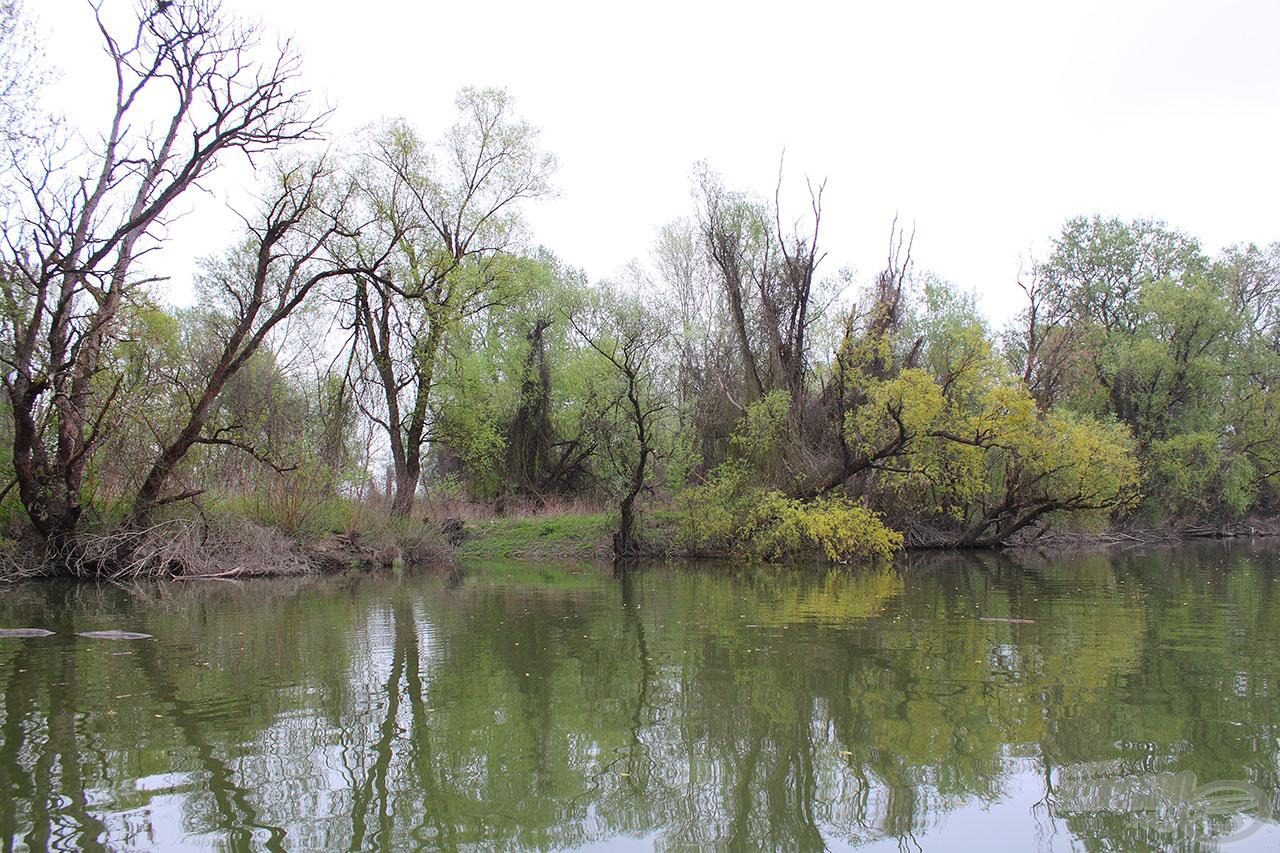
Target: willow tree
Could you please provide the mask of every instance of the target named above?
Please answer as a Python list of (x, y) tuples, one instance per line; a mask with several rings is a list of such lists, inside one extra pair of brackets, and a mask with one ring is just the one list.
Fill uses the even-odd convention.
[(458, 119), (438, 145), (429, 144), (401, 119), (375, 129), (358, 171), (359, 195), (374, 225), (358, 238), (354, 258), (370, 272), (353, 277), (341, 300), (346, 304), (354, 351), (351, 375), (363, 411), (385, 433), (392, 462), (395, 515), (410, 514), (421, 475), (424, 450), (430, 439), (432, 391), (438, 380), (438, 364), (451, 329), (504, 296), (503, 287), (509, 283), (507, 250), (516, 238), (521, 202), (546, 195), (555, 160), (539, 148), (537, 130), (514, 115), (512, 103), (504, 91), (465, 88), (457, 98)]
[(1131, 430), (1116, 419), (1042, 408), (994, 347), (992, 337), (973, 299), (940, 282), (926, 287), (922, 306), (911, 331), (920, 336), (909, 344), (888, 345), (903, 353), (892, 370), (850, 369), (842, 378), (857, 387), (848, 394), (862, 402), (844, 418), (845, 441), (855, 457), (870, 459), (867, 469), (871, 476), (861, 487), (868, 497), (914, 531), (913, 544), (955, 547), (990, 547), (1008, 544), (1015, 535), (1055, 514), (1106, 519), (1110, 513), (1131, 507), (1138, 494), (1139, 476)]
[(97, 3), (92, 5), (106, 57), (106, 75), (113, 81), (105, 126), (99, 132), (49, 138), (8, 177), (16, 202), (6, 213), (0, 275), (0, 350), (6, 395), (14, 419), (13, 464), (21, 501), (36, 530), (55, 546), (73, 537), (84, 509), (85, 471), (113, 427), (122, 420), (121, 405), (128, 392), (124, 378), (106, 369), (107, 356), (119, 334), (124, 308), (147, 289), (149, 278), (138, 270), (138, 258), (161, 245), (163, 225), (176, 200), (201, 181), (231, 152), (250, 157), (317, 134), (317, 119), (297, 85), (298, 59), (287, 44), (259, 54), (256, 30), (225, 16), (215, 0), (176, 0), (140, 5), (131, 27), (117, 27)]

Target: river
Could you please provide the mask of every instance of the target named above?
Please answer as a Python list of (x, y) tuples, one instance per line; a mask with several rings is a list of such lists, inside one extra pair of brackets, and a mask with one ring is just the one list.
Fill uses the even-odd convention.
[[(913, 554), (893, 568), (789, 568), (743, 565), (639, 566), (617, 576), (608, 567), (516, 564), (305, 579), (109, 586), (28, 583), (2, 590), (0, 629), (39, 628), (49, 637), (0, 637), (0, 834), (6, 849), (681, 849), (1052, 850), (1277, 849), (1280, 841), (1280, 547), (1259, 540), (1079, 555)], [(103, 629), (146, 633), (144, 640), (80, 636)]]

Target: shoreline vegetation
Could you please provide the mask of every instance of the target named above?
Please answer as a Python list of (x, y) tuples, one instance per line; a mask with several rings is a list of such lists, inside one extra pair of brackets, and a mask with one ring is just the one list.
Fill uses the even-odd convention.
[[(19, 3), (0, 4), (0, 64), (13, 79), (1, 88), (3, 237), (0, 247), (0, 575), (95, 578), (224, 577), (492, 557), (720, 555), (753, 560), (887, 561), (903, 549), (1042, 547), (1273, 532), (1280, 509), (1280, 245), (1236, 244), (1211, 254), (1195, 238), (1159, 221), (1076, 216), (1008, 290), (1023, 307), (1000, 327), (980, 312), (975, 296), (912, 262), (914, 235), (889, 222), (884, 268), (868, 278), (825, 266), (824, 182), (780, 175), (768, 198), (729, 187), (707, 163), (693, 166), (691, 210), (660, 228), (647, 252), (610, 281), (595, 281), (535, 241), (522, 213), (553, 192), (556, 161), (505, 90), (464, 88), (438, 134), (390, 117), (342, 138), (325, 131), (330, 114), (307, 99), (299, 54), (207, 0), (97, 7), (106, 76), (119, 81), (102, 128), (77, 127), (35, 108), (42, 76)], [(198, 266), (188, 299), (151, 265), (173, 249), (166, 227), (228, 159), (248, 159), (261, 183), (239, 216), (244, 226)]]
[[(147, 578), (199, 580), (297, 576), (396, 569), (403, 566), (452, 570), (478, 564), (567, 562), (604, 563), (617, 560), (612, 546), (619, 519), (611, 512), (556, 511), (521, 515), (454, 517), (442, 523), (420, 521), (291, 532), (241, 516), (176, 517), (157, 523), (148, 530), (130, 533), (117, 526), (99, 536), (83, 536), (82, 568), (67, 572), (65, 556), (57, 566), (49, 566), (42, 552), (18, 549), (12, 541), (0, 540), (0, 582), (69, 576), (121, 582)], [(1280, 535), (1280, 521), (1250, 518), (1213, 527), (1199, 525), (1117, 528), (1096, 532), (1044, 529), (1007, 543), (1009, 552), (1029, 551), (1061, 553), (1164, 544), (1201, 539), (1265, 538)], [(742, 560), (742, 552), (709, 550), (688, 538), (689, 524), (674, 510), (659, 510), (645, 514), (631, 559), (662, 562)], [(901, 550), (910, 553), (956, 549), (949, 545), (932, 545), (928, 534), (908, 533)], [(833, 563), (827, 556), (814, 551), (789, 557), (795, 564)]]

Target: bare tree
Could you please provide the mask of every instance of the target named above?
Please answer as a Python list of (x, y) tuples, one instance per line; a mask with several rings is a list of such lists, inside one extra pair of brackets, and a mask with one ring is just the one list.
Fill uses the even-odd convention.
[(793, 413), (805, 406), (804, 378), (809, 356), (807, 335), (815, 318), (814, 289), (816, 269), (824, 257), (818, 246), (825, 183), (807, 184), (810, 200), (809, 223), (806, 229), (799, 218), (784, 227), (781, 205), (782, 166), (771, 207), (725, 190), (716, 176), (703, 169), (698, 184), (700, 226), (729, 308), (750, 402), (771, 391), (786, 391), (791, 397)]
[(1048, 297), (1038, 266), (1033, 266), (1029, 277), (1019, 277), (1018, 285), (1026, 297), (1026, 305), (1005, 337), (1006, 349), (1014, 368), (1020, 373), (1023, 383), (1042, 410), (1048, 410), (1058, 398), (1077, 353), (1081, 328), (1063, 308), (1061, 302)]
[[(129, 32), (117, 32), (107, 21), (100, 6), (91, 4), (115, 83), (110, 121), (95, 144), (51, 140), (33, 165), (24, 165), (16, 174), (23, 205), (5, 222), (2, 292), (4, 385), (14, 418), (14, 467), (22, 502), (38, 533), (56, 546), (72, 537), (81, 518), (85, 469), (104, 439), (122, 390), (120, 380), (103, 374), (104, 358), (116, 336), (123, 307), (149, 282), (135, 270), (139, 257), (159, 246), (159, 229), (174, 201), (212, 171), (226, 154), (237, 151), (249, 157), (317, 134), (317, 119), (296, 87), (298, 60), (287, 43), (270, 52), (265, 62), (256, 61), (256, 30), (226, 18), (215, 0), (173, 0), (142, 6)], [(161, 121), (147, 120), (164, 103), (169, 105)]]
[(590, 304), (565, 312), (568, 322), (583, 341), (610, 365), (618, 382), (614, 408), (622, 427), (614, 436), (617, 445), (611, 449), (610, 457), (622, 478), (619, 527), (614, 537), (613, 549), (616, 557), (633, 556), (636, 552), (635, 529), (637, 501), (647, 486), (652, 472), (652, 462), (659, 449), (658, 419), (666, 407), (666, 396), (659, 384), (660, 352), (671, 332), (668, 322), (638, 300), (603, 287)]
[(284, 169), (258, 223), (247, 223), (250, 237), (221, 264), (212, 266), (202, 282), (204, 302), (219, 309), (217, 326), (222, 345), (211, 364), (202, 365), (196, 386), (182, 389), (188, 405), (175, 435), (161, 437), (161, 448), (139, 489), (134, 504), (135, 520), (145, 524), (154, 508), (163, 503), (192, 496), (191, 491), (165, 497), (162, 492), (179, 463), (196, 444), (234, 447), (279, 470), (280, 465), (239, 437), (245, 424), (223, 424), (210, 429), (209, 416), (224, 388), (264, 344), (272, 332), (301, 306), (318, 284), (330, 279), (361, 272), (332, 257), (327, 248), (336, 237), (353, 237), (356, 229), (344, 220), (352, 186), (335, 182), (329, 164), (321, 160)]
[(748, 403), (763, 397), (765, 389), (753, 339), (754, 323), (751, 298), (751, 277), (754, 271), (768, 265), (771, 251), (766, 215), (760, 206), (740, 195), (728, 192), (715, 174), (703, 167), (697, 176), (698, 218), (709, 256), (716, 271), (724, 294), (739, 359)]

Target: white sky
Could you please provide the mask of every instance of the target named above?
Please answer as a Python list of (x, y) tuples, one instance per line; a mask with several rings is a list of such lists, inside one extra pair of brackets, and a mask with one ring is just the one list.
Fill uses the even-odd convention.
[[(849, 264), (867, 281), (883, 262), (892, 217), (916, 228), (916, 263), (978, 293), (988, 314), (1002, 320), (1016, 308), (1018, 266), (1033, 252), (1041, 253), (1067, 216), (1085, 213), (1158, 217), (1199, 237), (1210, 251), (1234, 242), (1280, 240), (1280, 4), (1277, 0), (1098, 0), (995, 2), (945, 0), (831, 4), (804, 2), (409, 2), (405, 0), (223, 0), (295, 40), (303, 52), (307, 85), (339, 110), (331, 129), (348, 131), (382, 115), (403, 115), (432, 137), (452, 121), (452, 97), (463, 84), (506, 86), (559, 160), (558, 196), (529, 210), (535, 238), (595, 277), (608, 276), (648, 250), (658, 225), (690, 211), (690, 166), (704, 158), (733, 186), (771, 195), (783, 148), (794, 210), (804, 211), (803, 176), (829, 179), (824, 229), (828, 273)], [(61, 110), (78, 117), (103, 66), (83, 0), (27, 0), (49, 33), (49, 59), (64, 72), (55, 94)], [(234, 221), (204, 197), (176, 228), (167, 259), (177, 299), (188, 292), (191, 256), (217, 251), (231, 240)]]

